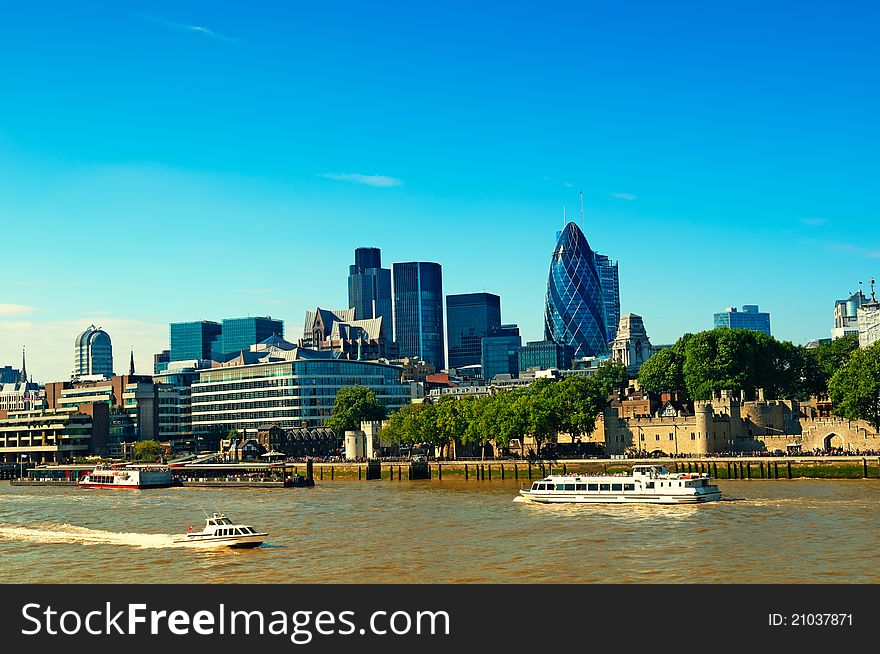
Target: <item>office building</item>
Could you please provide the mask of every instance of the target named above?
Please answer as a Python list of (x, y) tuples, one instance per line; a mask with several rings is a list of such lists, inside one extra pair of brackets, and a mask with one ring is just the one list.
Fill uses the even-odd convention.
[(198, 380), (192, 384), (191, 401), (192, 430), (201, 437), (225, 437), (232, 428), (245, 436), (256, 435), (259, 427), (272, 422), (283, 429), (321, 427), (331, 414), (338, 390), (350, 386), (366, 386), (374, 391), (379, 401), (391, 412), (410, 402), (410, 384), (400, 382), (401, 369), (383, 363), (341, 359), (334, 353), (297, 347), (289, 343), (267, 344), (263, 349), (240, 353), (236, 358), (220, 366), (198, 371)]
[(441, 266), (437, 263), (425, 262), (393, 263), (394, 327), (395, 337), (401, 357), (420, 358), (439, 370), (445, 368), (444, 330), (442, 276)]
[(858, 309), (868, 301), (860, 289), (857, 293), (851, 294), (849, 298), (837, 300), (835, 302), (833, 314), (833, 320), (832, 339), (840, 338), (847, 335), (859, 333), (858, 320)]
[(0, 461), (5, 463), (22, 462), (42, 464), (51, 463), (72, 462), (75, 457), (93, 454), (106, 455), (109, 432), (109, 410), (105, 403), (60, 409), (35, 409), (11, 412), (0, 412)]
[(572, 346), (575, 357), (605, 356), (608, 352), (607, 336), (608, 332), (605, 314), (605, 305), (594, 253), (580, 228), (570, 221), (559, 234), (551, 259), (545, 303), (545, 340)]
[(880, 303), (877, 302), (874, 287), (874, 279), (872, 276), (871, 281), (871, 297), (870, 301), (865, 302), (857, 309), (857, 319), (859, 338), (859, 348), (865, 348), (869, 347), (880, 340)]
[(222, 350), (221, 339), (222, 328), (221, 324), (211, 321), (198, 321), (192, 322), (170, 323), (170, 361), (201, 360), (212, 360), (212, 354), (219, 355)]
[(227, 356), (232, 355), (242, 350), (248, 350), (251, 346), (261, 342), (273, 336), (283, 338), (283, 321), (273, 319), (269, 317), (246, 317), (244, 318), (230, 318), (222, 320), (221, 331), (221, 346), (220, 351)]
[(565, 344), (558, 344), (552, 341), (545, 340), (529, 342), (520, 347), (518, 355), (518, 367), (521, 372), (530, 369), (549, 370), (547, 369), (567, 370), (571, 368), (574, 350), (572, 346)]
[(170, 350), (163, 350), (162, 352), (154, 354), (154, 363), (153, 370), (154, 374), (158, 374), (167, 369), (169, 364), (171, 361), (171, 357)]
[(618, 264), (616, 261), (612, 262), (608, 256), (595, 253), (596, 264), (605, 308), (607, 333), (606, 339), (609, 343), (615, 339), (620, 317), (620, 302)]
[(494, 294), (482, 292), (452, 295), (446, 297), (447, 346), (448, 350), (448, 367), (456, 369), (481, 363), (482, 355), (482, 340), (489, 332), (501, 328), (500, 296)]
[(0, 368), (0, 384), (13, 383), (19, 382), (21, 379), (21, 372), (19, 369), (15, 369), (8, 365)]
[(481, 366), (482, 378), (487, 381), (491, 381), (497, 375), (509, 375), (517, 378), (519, 371), (519, 350), (522, 344), (519, 330), (517, 325), (504, 325), (493, 330), (481, 340)]
[(770, 320), (770, 314), (765, 312), (760, 312), (758, 305), (744, 305), (739, 312), (735, 307), (729, 307), (723, 312), (714, 314), (714, 327), (717, 328), (725, 327), (729, 328), (748, 329), (764, 333), (769, 336), (771, 335)]
[(379, 248), (356, 248), (355, 253), (355, 263), (349, 267), (348, 288), (349, 306), (354, 308), (354, 320), (362, 320), (382, 318), (388, 341), (393, 341), (393, 324), (391, 278), (391, 269), (381, 267), (381, 254)]
[(106, 378), (113, 377), (113, 363), (111, 339), (107, 333), (101, 329), (91, 325), (75, 339), (74, 366), (71, 378), (76, 379), (83, 377), (102, 376)]

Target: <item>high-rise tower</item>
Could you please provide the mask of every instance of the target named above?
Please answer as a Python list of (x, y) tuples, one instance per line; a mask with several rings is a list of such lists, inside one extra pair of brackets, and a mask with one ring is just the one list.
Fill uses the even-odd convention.
[(72, 374), (74, 378), (96, 375), (102, 375), (108, 378), (113, 376), (112, 344), (109, 335), (101, 329), (92, 325), (79, 335), (75, 341), (74, 366)]
[(440, 264), (428, 262), (393, 263), (393, 280), (395, 339), (399, 347), (399, 356), (420, 358), (439, 370), (445, 368), (442, 273)]
[(545, 339), (572, 346), (576, 358), (608, 355), (607, 337), (608, 333), (605, 306), (595, 255), (581, 229), (573, 222), (569, 222), (559, 235), (551, 259), (545, 303)]
[(392, 309), (391, 270), (381, 267), (381, 249), (364, 247), (355, 249), (355, 263), (349, 267), (348, 288), (349, 306), (355, 309), (355, 320), (364, 320), (381, 317), (386, 340), (393, 341)]

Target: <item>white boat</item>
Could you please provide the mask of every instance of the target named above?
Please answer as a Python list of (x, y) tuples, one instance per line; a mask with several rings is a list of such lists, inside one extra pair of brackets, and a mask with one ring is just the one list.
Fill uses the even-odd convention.
[(165, 488), (174, 485), (174, 481), (171, 470), (167, 466), (157, 465), (135, 465), (113, 466), (105, 464), (100, 464), (91, 472), (79, 480), (79, 486), (89, 488), (115, 488), (130, 489)]
[(204, 530), (200, 532), (191, 531), (181, 538), (173, 541), (178, 544), (190, 544), (195, 545), (240, 548), (252, 548), (260, 546), (268, 534), (264, 532), (259, 532), (250, 525), (235, 524), (224, 514), (216, 512), (211, 516), (206, 518), (206, 524)]
[(637, 503), (658, 504), (687, 504), (702, 503), (719, 500), (721, 496), (718, 486), (711, 483), (708, 475), (704, 473), (670, 473), (661, 465), (642, 465), (633, 467), (632, 475), (581, 475), (549, 476), (533, 483), (530, 488), (520, 490), (520, 496), (532, 502), (543, 503), (606, 503), (629, 504)]

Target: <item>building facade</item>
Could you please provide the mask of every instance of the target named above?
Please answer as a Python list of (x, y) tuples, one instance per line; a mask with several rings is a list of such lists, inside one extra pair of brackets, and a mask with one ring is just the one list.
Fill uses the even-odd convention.
[(41, 409), (12, 412), (0, 412), (0, 461), (5, 462), (53, 463), (70, 462), (76, 457), (92, 454), (106, 454), (109, 429), (108, 407), (104, 404), (58, 409)]
[(574, 350), (572, 346), (565, 344), (558, 344), (552, 341), (546, 340), (529, 342), (520, 348), (518, 353), (519, 361), (518, 366), (520, 371), (531, 369), (549, 369), (566, 370), (571, 369)]
[(220, 323), (209, 321), (196, 321), (194, 322), (171, 323), (169, 327), (170, 331), (170, 350), (169, 361), (208, 360), (212, 360), (212, 353), (219, 353), (222, 349), (221, 339), (222, 327)]
[(410, 384), (400, 382), (401, 369), (377, 362), (344, 360), (331, 353), (299, 348), (288, 350), (271, 348), (262, 352), (253, 352), (220, 366), (199, 371), (199, 379), (192, 384), (191, 409), (193, 432), (198, 435), (225, 435), (233, 428), (242, 434), (255, 436), (260, 425), (272, 423), (284, 429), (321, 427), (331, 413), (339, 389), (350, 386), (365, 386), (374, 391), (379, 401), (391, 412), (410, 402)]
[(615, 340), (611, 344), (611, 355), (613, 360), (626, 366), (630, 375), (634, 376), (642, 365), (653, 353), (653, 349), (643, 323), (642, 317), (631, 313), (620, 318)]
[(500, 296), (494, 294), (483, 292), (453, 295), (447, 295), (446, 300), (447, 342), (448, 352), (448, 366), (455, 369), (480, 363), (482, 356), (482, 339), (492, 331), (501, 328)]
[(72, 378), (76, 379), (88, 376), (98, 376), (111, 377), (113, 373), (113, 360), (111, 339), (107, 333), (101, 329), (92, 325), (77, 337), (75, 341), (74, 362)]
[(358, 360), (374, 360), (395, 356), (397, 351), (393, 343), (389, 342), (384, 318), (380, 317), (362, 320), (354, 320), (355, 307), (344, 310), (329, 310), (318, 307), (315, 311), (306, 311), (303, 335), (299, 342), (299, 347), (339, 353), (343, 358)]
[(355, 253), (355, 263), (349, 267), (348, 288), (349, 306), (354, 308), (354, 320), (363, 320), (381, 318), (386, 328), (386, 336), (389, 341), (393, 341), (393, 326), (391, 275), (391, 269), (381, 267), (381, 253), (379, 248), (356, 248)]
[(759, 305), (743, 305), (742, 310), (738, 311), (735, 307), (729, 307), (723, 312), (714, 314), (714, 327), (717, 328), (747, 329), (762, 332), (769, 336), (771, 335), (770, 321), (770, 314), (767, 312), (759, 312)]
[(439, 370), (445, 368), (444, 328), (442, 277), (442, 270), (440, 264), (429, 262), (393, 263), (394, 327), (394, 333), (401, 357), (420, 358)]
[(494, 329), (482, 339), (481, 366), (483, 380), (491, 381), (498, 375), (509, 375), (515, 378), (519, 373), (519, 351), (522, 344), (518, 325), (503, 325), (499, 328)]
[(859, 333), (858, 320), (858, 309), (868, 301), (860, 289), (858, 292), (845, 299), (836, 300), (834, 305), (833, 318), (832, 339), (840, 338), (847, 335)]
[(608, 256), (596, 253), (595, 258), (605, 308), (607, 332), (606, 340), (610, 342), (615, 339), (620, 317), (620, 303), (619, 280), (618, 261), (612, 261)]
[(220, 341), (220, 350), (222, 354), (228, 356), (244, 350), (248, 350), (252, 346), (274, 336), (281, 338), (284, 336), (283, 321), (274, 319), (268, 316), (261, 317), (229, 318), (222, 319)]
[(857, 311), (857, 319), (859, 339), (859, 348), (865, 348), (869, 347), (880, 340), (880, 304), (876, 301), (874, 292), (872, 289), (871, 299), (860, 306)]
[(607, 337), (608, 333), (605, 311), (605, 303), (594, 254), (580, 228), (570, 221), (559, 234), (551, 259), (545, 303), (545, 340), (572, 346), (575, 357), (602, 356), (608, 353)]

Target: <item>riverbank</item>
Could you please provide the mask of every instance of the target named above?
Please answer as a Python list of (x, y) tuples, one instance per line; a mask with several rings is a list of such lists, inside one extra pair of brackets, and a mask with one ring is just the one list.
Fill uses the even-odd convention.
[[(554, 474), (582, 474), (587, 475), (629, 473), (634, 465), (655, 464), (663, 465), (672, 472), (708, 473), (714, 479), (880, 479), (880, 457), (745, 457), (740, 458), (672, 459), (593, 459), (532, 462), (505, 460), (463, 462), (459, 461), (429, 462), (427, 466), (431, 480), (516, 481), (525, 482)], [(347, 481), (367, 479), (367, 463), (314, 463), (313, 468), (315, 481)], [(374, 481), (400, 481), (413, 479), (409, 462), (390, 462), (380, 464), (381, 476)], [(305, 464), (289, 464), (295, 472), (304, 473)]]

